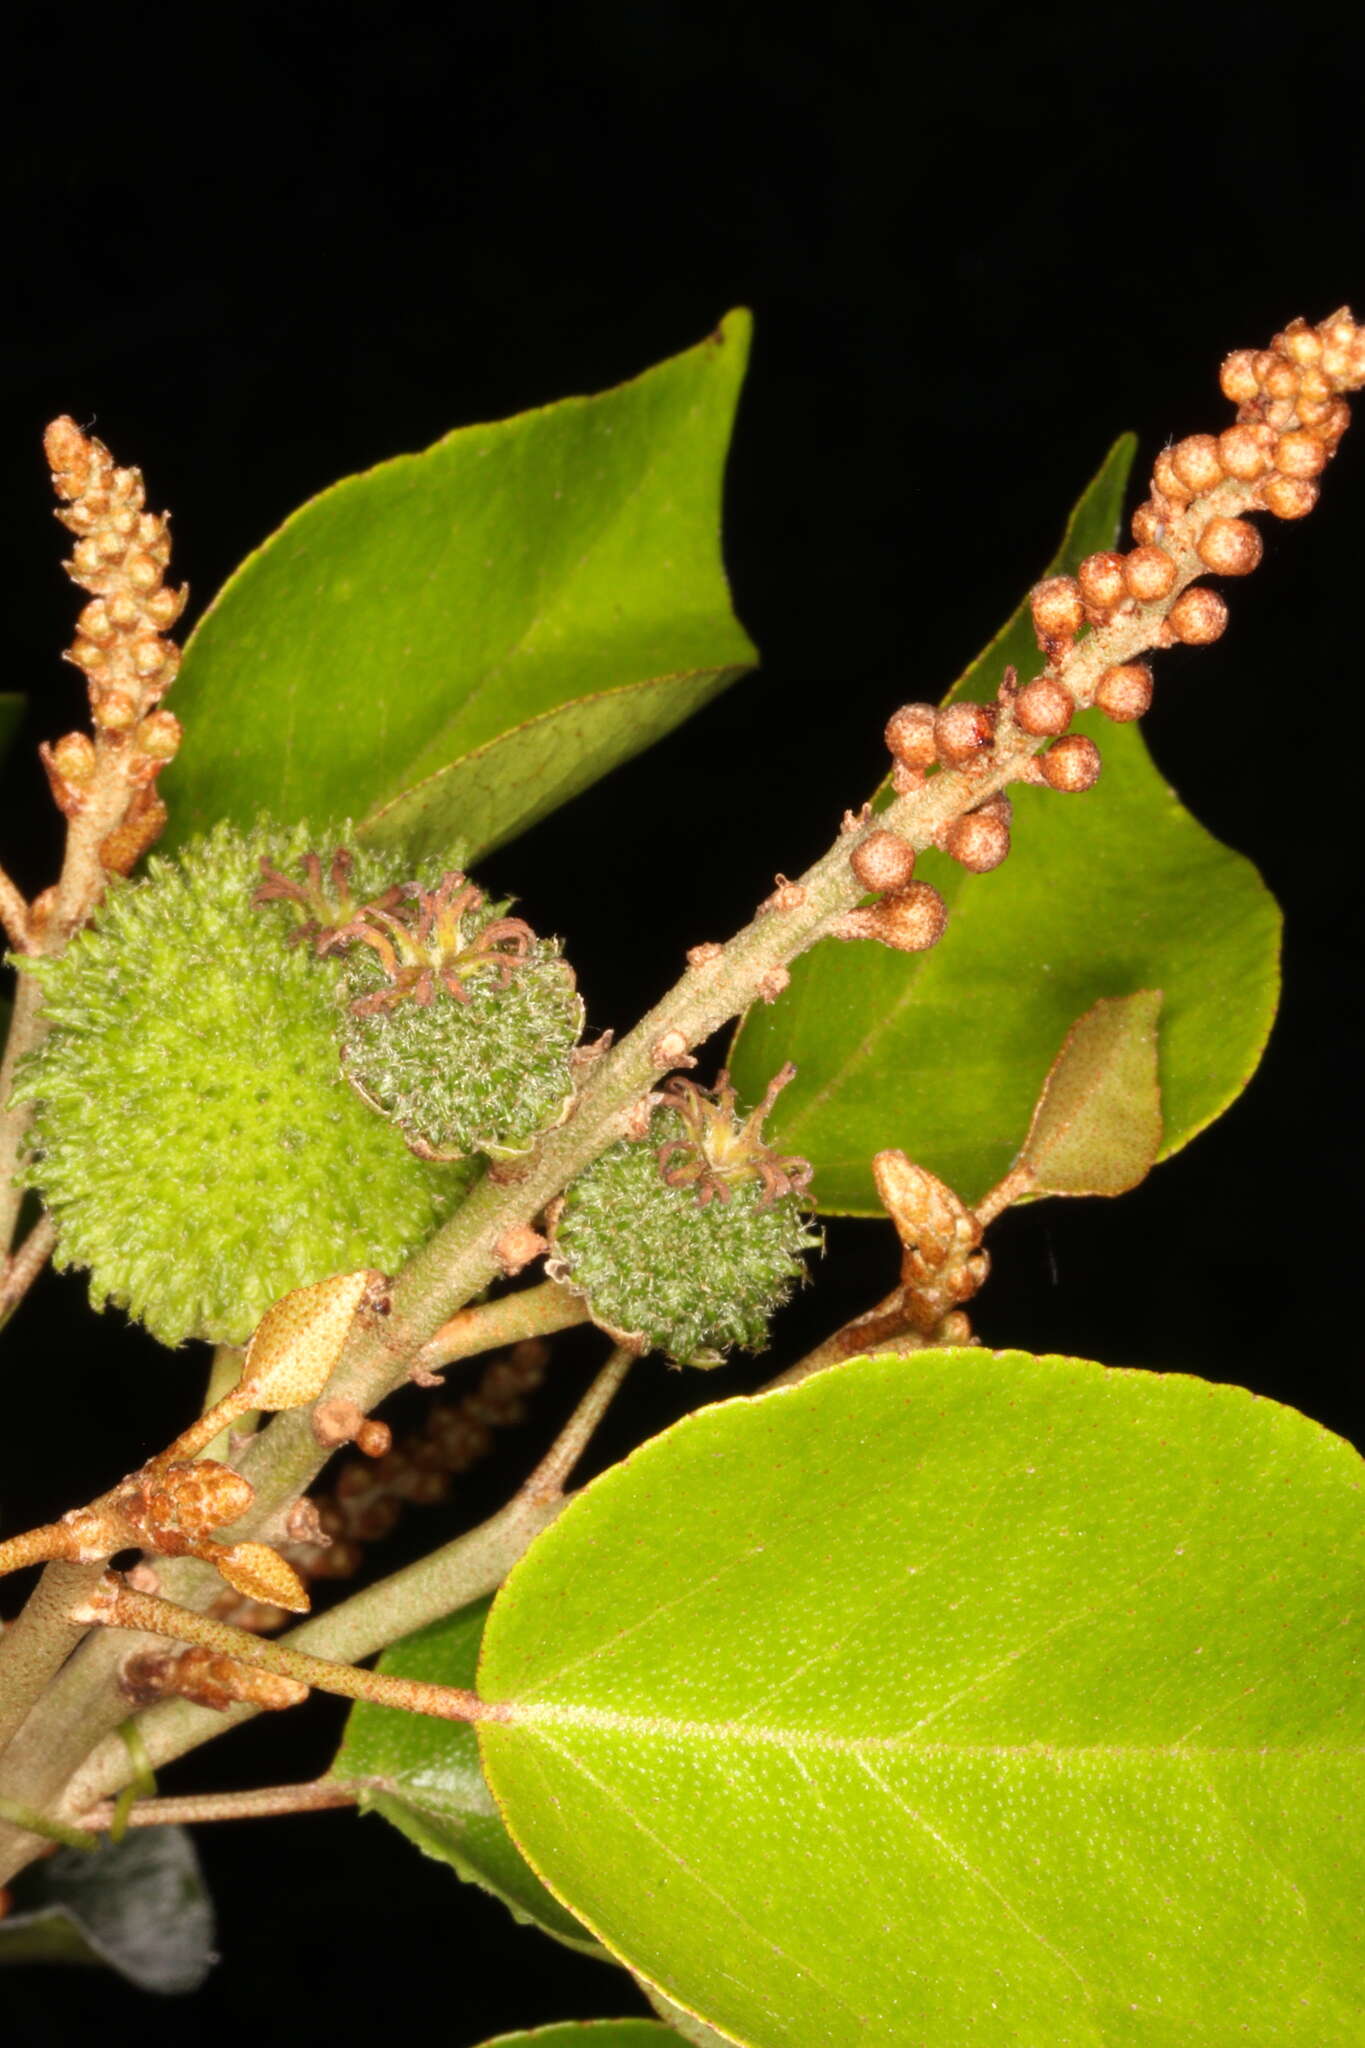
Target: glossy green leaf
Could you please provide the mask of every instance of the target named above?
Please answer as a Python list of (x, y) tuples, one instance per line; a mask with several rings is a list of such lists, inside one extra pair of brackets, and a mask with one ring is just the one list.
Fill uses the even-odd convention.
[(1365, 1466), (1350, 1447), (1294, 1412), (1224, 1385), (967, 1348), (856, 1361), (785, 1391), (696, 1413), (585, 1488), (514, 1570), (489, 1618), (478, 1680), (501, 1717), (479, 1724), (485, 1768), (517, 1841), (553, 1889), (641, 1976), (748, 2048), (1231, 2048), (1232, 2042), (1354, 2048), (1365, 2038), (1365, 1969), (1358, 1926), (1365, 1889)]
[(347, 479), (305, 505), (232, 576), (191, 637), (175, 693), (186, 741), (164, 780), (174, 844), (226, 815), (245, 826), (264, 808), (284, 820), (352, 817), (374, 838), (411, 838), (420, 852), (462, 842), (476, 855), (512, 836), (679, 723), (752, 664), (756, 653), (731, 611), (719, 548), (722, 468), (747, 353), (750, 316), (737, 311), (700, 345), (614, 390), (452, 433), (430, 449)]
[(1020, 1160), (1037, 1175), (1034, 1190), (1039, 1195), (1118, 1195), (1141, 1183), (1159, 1155), (1163, 1132), (1158, 1074), (1158, 1028), (1162, 992), (1144, 989), (1130, 996), (1102, 999), (1075, 1022), (1052, 1066), (1035, 1109)]
[[(1101, 745), (1105, 767), (1095, 790), (1079, 796), (1016, 785), (1012, 856), (997, 870), (974, 877), (934, 851), (921, 856), (916, 872), (939, 888), (951, 906), (946, 938), (928, 954), (905, 955), (873, 943), (826, 942), (794, 965), (789, 989), (771, 1006), (756, 1005), (739, 1032), (730, 1061), (741, 1096), (754, 1100), (785, 1059), (799, 1068), (768, 1123), (773, 1145), (812, 1160), (816, 1202), (825, 1213), (878, 1214), (869, 1161), (877, 1150), (899, 1147), (973, 1203), (1000, 1179), (1023, 1141), (1033, 1104), (1065, 1032), (1097, 999), (1159, 988), (1165, 993), (1159, 1046), (1165, 1157), (1180, 1149), (1236, 1098), (1256, 1068), (1272, 1022), (1278, 991), (1279, 913), (1252, 864), (1216, 842), (1181, 805), (1155, 767), (1136, 726), (1116, 727), (1091, 712), (1076, 722)], [(1120, 440), (1080, 501), (1049, 574), (1113, 543), (1134, 443)], [(954, 694), (990, 698), (1009, 662), (1026, 678), (1038, 669), (1027, 602), (955, 686)]]
[(32, 1901), (0, 1922), (0, 1965), (46, 1962), (110, 1967), (143, 1991), (182, 1995), (200, 1988), (215, 1961), (213, 1914), (191, 1837), (180, 1827), (133, 1829), (120, 1844), (104, 1843), (94, 1855), (64, 1849), (36, 1867), (25, 1885)]
[(680, 2035), (692, 2048), (730, 2048), (729, 2038), (718, 2033), (704, 2022), (676, 2005), (654, 1986), (641, 1983), (641, 1987), (651, 2004), (674, 2034)]
[(561, 2023), (525, 2032), (501, 2035), (482, 2044), (482, 2048), (667, 2048), (679, 2038), (670, 2028), (648, 2020), (628, 2019)]
[[(361, 1702), (352, 1707), (331, 1776), (359, 1787), (361, 1810), (381, 1814), (421, 1851), (503, 1900), (518, 1921), (537, 1926), (568, 1946), (601, 1958), (604, 1952), (575, 1918), (544, 1888), (511, 1841), (482, 1775), (476, 1740), (471, 1727)], [(391, 1646), (377, 1665), (386, 1674), (466, 1688), (473, 1686), (488, 1601), (481, 1601)]]

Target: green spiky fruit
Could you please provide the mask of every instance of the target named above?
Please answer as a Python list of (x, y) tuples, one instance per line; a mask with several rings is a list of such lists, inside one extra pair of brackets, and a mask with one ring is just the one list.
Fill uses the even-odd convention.
[(449, 871), (433, 890), (411, 889), (404, 904), (392, 914), (358, 920), (338, 936), (349, 947), (343, 986), (347, 1004), (342, 1033), (342, 1069), (367, 1102), (394, 1121), (417, 1150), (445, 1158), (480, 1151), (498, 1159), (519, 1156), (567, 1113), (574, 1089), (571, 1058), (583, 1027), (583, 1005), (557, 942), (538, 938), (522, 920), (505, 917), (506, 904), (493, 904), (459, 871)]
[(792, 1190), (794, 1161), (779, 1161), (759, 1142), (755, 1120), (741, 1126), (733, 1117), (733, 1096), (722, 1081), (717, 1104), (687, 1083), (675, 1083), (674, 1101), (655, 1116), (648, 1141), (616, 1143), (570, 1186), (554, 1225), (552, 1272), (585, 1298), (594, 1320), (622, 1338), (638, 1338), (681, 1364), (716, 1366), (730, 1348), (760, 1349), (765, 1345), (770, 1317), (805, 1274), (801, 1256), (821, 1243)]
[[(246, 835), (222, 824), (174, 860), (152, 858), (144, 880), (114, 885), (93, 924), (57, 958), (32, 962), (52, 1030), (22, 1071), (15, 1097), (35, 1104), (31, 1180), (59, 1228), (58, 1264), (88, 1268), (92, 1301), (122, 1306), (168, 1345), (193, 1337), (241, 1343), (271, 1304), (288, 1290), (362, 1265), (393, 1271), (453, 1207), (473, 1178), (468, 1169), (425, 1165), (346, 1086), (337, 1058), (341, 964), (284, 940), (299, 929), (299, 908), (286, 902), (255, 905), (263, 859), (280, 868), (296, 866), (310, 844), (308, 832), (259, 826)], [(364, 852), (354, 856), (348, 896), (367, 899), (403, 879), (402, 857)]]

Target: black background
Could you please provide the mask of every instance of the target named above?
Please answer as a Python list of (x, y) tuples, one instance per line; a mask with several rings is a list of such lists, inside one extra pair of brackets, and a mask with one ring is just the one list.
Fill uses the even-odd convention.
[[(74, 617), (38, 443), (46, 419), (69, 410), (147, 472), (152, 502), (175, 509), (177, 566), (200, 600), (293, 505), (337, 477), (464, 424), (612, 383), (700, 338), (731, 303), (755, 308), (758, 335), (728, 483), (727, 554), (737, 604), (765, 666), (683, 731), (499, 856), (493, 873), (541, 928), (566, 933), (596, 1024), (625, 1025), (673, 979), (682, 943), (741, 924), (777, 868), (796, 874), (881, 773), (880, 725), (898, 701), (939, 694), (1035, 577), (1078, 490), (1118, 430), (1140, 432), (1146, 463), (1167, 438), (1224, 424), (1215, 366), (1301, 311), (1315, 320), (1361, 289), (1360, 42), (1333, 43), (1320, 15), (1281, 13), (1263, 46), (1236, 12), (1125, 10), (1108, 24), (980, 6), (922, 19), (846, 4), (806, 31), (674, 4), (419, 9), (296, 5), (131, 11), (92, 31), (51, 6), (20, 6), (10, 32), (4, 235), (13, 306), (0, 344), (8, 686), (33, 692), (30, 741), (80, 721), (78, 681), (57, 657)], [(1265, 1066), (1233, 1112), (1123, 1204), (1046, 1204), (1005, 1219), (977, 1321), (986, 1339), (1240, 1381), (1360, 1438), (1358, 1339), (1360, 570), (1365, 454), (1350, 435), (1311, 520), (1267, 533), (1266, 559), (1216, 649), (1165, 658), (1148, 734), (1163, 769), (1211, 829), (1255, 858), (1287, 911), (1286, 999)], [(432, 2022), (452, 2048), (511, 2026), (640, 2009), (624, 1977), (555, 1948), (373, 1822), (328, 1815), (199, 1833), (221, 1917), (222, 1966), (192, 2001), (147, 2000), (103, 1978), (6, 1972), (6, 2041), (46, 2044), (88, 2024), (116, 2043), (263, 2027), (267, 2039), (350, 2043)], [(85, 1309), (78, 1282), (47, 1278), (12, 1329), (6, 1383), (5, 1526), (60, 1512), (145, 1456), (191, 1408), (198, 1372)], [(778, 1329), (788, 1357), (888, 1285), (894, 1263), (885, 1228), (838, 1224), (819, 1288)], [(252, 1730), (174, 1782), (244, 1785), (323, 1769), (333, 1724), (320, 1704), (288, 1729)], [(5, 777), (4, 859), (34, 888), (51, 876), (59, 844), (26, 746)], [(532, 1426), (457, 1504), (471, 1520), (494, 1503), (583, 1382), (592, 1348), (570, 1343)], [(645, 1366), (600, 1441), (605, 1458), (699, 1397), (701, 1382)]]

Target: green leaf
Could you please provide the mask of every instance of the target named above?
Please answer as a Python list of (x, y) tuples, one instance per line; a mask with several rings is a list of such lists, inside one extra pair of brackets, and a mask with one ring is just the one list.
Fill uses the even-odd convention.
[(338, 484), (301, 508), (231, 578), (191, 636), (175, 693), (185, 744), (165, 779), (174, 845), (225, 815), (247, 826), (263, 808), (283, 820), (357, 818), (364, 837), (412, 840), (415, 852), (442, 851), (456, 838), (477, 855), (508, 839), (675, 726), (754, 663), (755, 651), (732, 613), (719, 550), (721, 473), (748, 348), (750, 316), (736, 311), (706, 341), (615, 390), (452, 433), (423, 454), (399, 458)]
[(482, 2048), (665, 2048), (679, 2037), (669, 2028), (649, 2020), (628, 2019), (561, 2023), (525, 2032), (501, 2035), (482, 2044)]
[(34, 1869), (29, 1888), (37, 1903), (0, 1921), (0, 1965), (45, 1962), (108, 1966), (142, 1990), (170, 1995), (198, 1990), (215, 1962), (213, 1914), (191, 1837), (183, 1828), (133, 1829), (120, 1844), (104, 1843), (94, 1856), (64, 1849)]
[(485, 1768), (517, 1842), (551, 1887), (636, 1973), (749, 2048), (1184, 2048), (1241, 2043), (1357, 2048), (1365, 2034), (1359, 1907), (1365, 1892), (1365, 1603), (1365, 1467), (1350, 1447), (1292, 1411), (1224, 1385), (967, 1348), (857, 1361), (788, 1390), (695, 1413), (584, 1489), (511, 1574), (486, 1629), (479, 1690), (505, 1717), (479, 1724)]
[[(1256, 1068), (1272, 1022), (1278, 991), (1279, 912), (1253, 866), (1215, 841), (1181, 805), (1155, 768), (1137, 726), (1114, 727), (1092, 712), (1075, 722), (1101, 745), (1105, 769), (1094, 792), (1072, 796), (1016, 785), (1013, 854), (996, 872), (973, 876), (932, 850), (920, 857), (916, 873), (941, 889), (951, 911), (946, 938), (930, 952), (909, 956), (872, 943), (824, 943), (794, 965), (789, 988), (772, 1006), (755, 1005), (738, 1033), (730, 1061), (740, 1096), (753, 1100), (785, 1059), (799, 1068), (768, 1123), (773, 1145), (809, 1158), (816, 1170), (815, 1199), (824, 1213), (879, 1214), (869, 1162), (878, 1149), (901, 1148), (973, 1203), (1002, 1177), (1023, 1138), (1031, 1110), (1058, 1046), (1075, 1019), (1097, 1000), (1155, 988), (1165, 992), (1159, 1050), (1165, 1158), (1182, 1148), (1236, 1098)], [(1080, 500), (1049, 574), (1113, 543), (1135, 443), (1123, 438)], [(987, 699), (1010, 662), (1027, 678), (1039, 668), (1026, 601), (951, 693)]]
[[(605, 1960), (611, 1960), (575, 1918), (545, 1889), (512, 1843), (484, 1780), (473, 1728), (362, 1702), (350, 1709), (344, 1741), (329, 1775), (359, 1788), (361, 1810), (381, 1814), (421, 1851), (502, 1900), (519, 1922), (536, 1926), (568, 1946)], [(390, 1647), (377, 1664), (383, 1673), (464, 1688), (473, 1687), (488, 1601), (480, 1601)]]
[(1158, 1020), (1162, 1000), (1161, 991), (1145, 990), (1128, 997), (1101, 999), (1073, 1025), (1047, 1077), (1021, 1153), (1021, 1163), (1031, 1166), (1037, 1177), (1033, 1191), (1040, 1195), (1118, 1195), (1141, 1183), (1158, 1157), (1163, 1133), (1158, 1075)]

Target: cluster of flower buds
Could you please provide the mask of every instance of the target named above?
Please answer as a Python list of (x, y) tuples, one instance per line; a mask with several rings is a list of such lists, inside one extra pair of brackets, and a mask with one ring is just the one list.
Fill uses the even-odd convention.
[(116, 466), (105, 444), (84, 434), (71, 418), (60, 417), (47, 428), (44, 446), (58, 496), (64, 501), (56, 516), (77, 536), (67, 571), (90, 595), (68, 657), (87, 677), (95, 737), (77, 731), (40, 750), (56, 802), (69, 819), (85, 810), (100, 774), (112, 768), (123, 784), (123, 812), (101, 846), (102, 863), (109, 872), (127, 873), (161, 829), (166, 815), (155, 790), (155, 779), (178, 750), (182, 729), (173, 715), (157, 707), (178, 671), (180, 650), (164, 636), (183, 611), (187, 593), (163, 582), (171, 548), (166, 517), (147, 511), (140, 471)]
[[(302, 1516), (296, 1537), (282, 1548), (302, 1581), (351, 1579), (363, 1565), (365, 1546), (390, 1533), (405, 1505), (436, 1505), (449, 1496), (452, 1478), (467, 1472), (492, 1452), (495, 1430), (516, 1427), (526, 1420), (528, 1399), (543, 1383), (550, 1350), (540, 1339), (526, 1340), (487, 1366), (475, 1387), (458, 1398), (433, 1403), (421, 1428), (380, 1449), (376, 1459), (359, 1430), (353, 1439), (365, 1456), (346, 1459), (326, 1493), (302, 1505), (312, 1511), (312, 1529), (304, 1529)], [(261, 1634), (283, 1628), (289, 1616), (281, 1607), (239, 1599), (225, 1591), (211, 1610), (213, 1617)]]
[(1078, 711), (1094, 707), (1121, 725), (1139, 719), (1152, 703), (1152, 671), (1141, 657), (1148, 649), (1212, 643), (1225, 631), (1227, 606), (1201, 576), (1246, 576), (1260, 562), (1263, 542), (1245, 515), (1263, 511), (1285, 519), (1302, 517), (1316, 502), (1320, 477), (1350, 422), (1345, 393), (1365, 386), (1365, 331), (1345, 308), (1314, 327), (1296, 319), (1264, 350), (1235, 352), (1222, 365), (1222, 389), (1238, 406), (1237, 422), (1218, 435), (1194, 434), (1163, 451), (1155, 465), (1150, 495), (1132, 516), (1133, 548), (1092, 554), (1070, 575), (1047, 576), (1031, 593), (1029, 611), (1045, 667), (1021, 686), (1014, 668), (1006, 669), (994, 703), (908, 704), (895, 711), (886, 728), (894, 792), (902, 797), (930, 787), (930, 776), (956, 774), (960, 804), (914, 843), (883, 824), (862, 832), (867, 817), (847, 822), (861, 831), (849, 854), (853, 875), (880, 900), (844, 915), (832, 929), (836, 937), (872, 937), (906, 951), (921, 951), (937, 942), (946, 924), (946, 907), (932, 886), (913, 879), (916, 844), (932, 843), (977, 875), (998, 867), (1010, 850), (1011, 810), (1003, 786), (1018, 779), (1072, 794), (1092, 789), (1101, 774), (1101, 752), (1092, 737), (1069, 730)]
[[(1235, 578), (1251, 573), (1262, 559), (1262, 540), (1245, 515), (1263, 511), (1283, 519), (1300, 519), (1317, 503), (1320, 477), (1351, 420), (1345, 393), (1365, 385), (1365, 331), (1344, 308), (1315, 327), (1296, 319), (1262, 351), (1238, 350), (1224, 361), (1220, 386), (1238, 408), (1236, 422), (1219, 434), (1191, 434), (1163, 451), (1155, 463), (1149, 496), (1132, 515), (1133, 549), (1090, 555), (1072, 576), (1052, 576), (1036, 586), (1030, 602), (1036, 634), (1050, 671), (1021, 690), (1013, 708), (1022, 730), (1036, 737), (1063, 734), (1077, 705), (1093, 701), (1109, 718), (1122, 723), (1142, 715), (1151, 703), (1151, 671), (1131, 656), (1147, 647), (1211, 644), (1227, 627), (1227, 606), (1218, 592), (1195, 580), (1204, 574)], [(1130, 645), (1123, 658), (1072, 688), (1059, 677), (1084, 626), (1099, 631), (1119, 622)], [(1049, 781), (1050, 754), (1040, 764)]]

